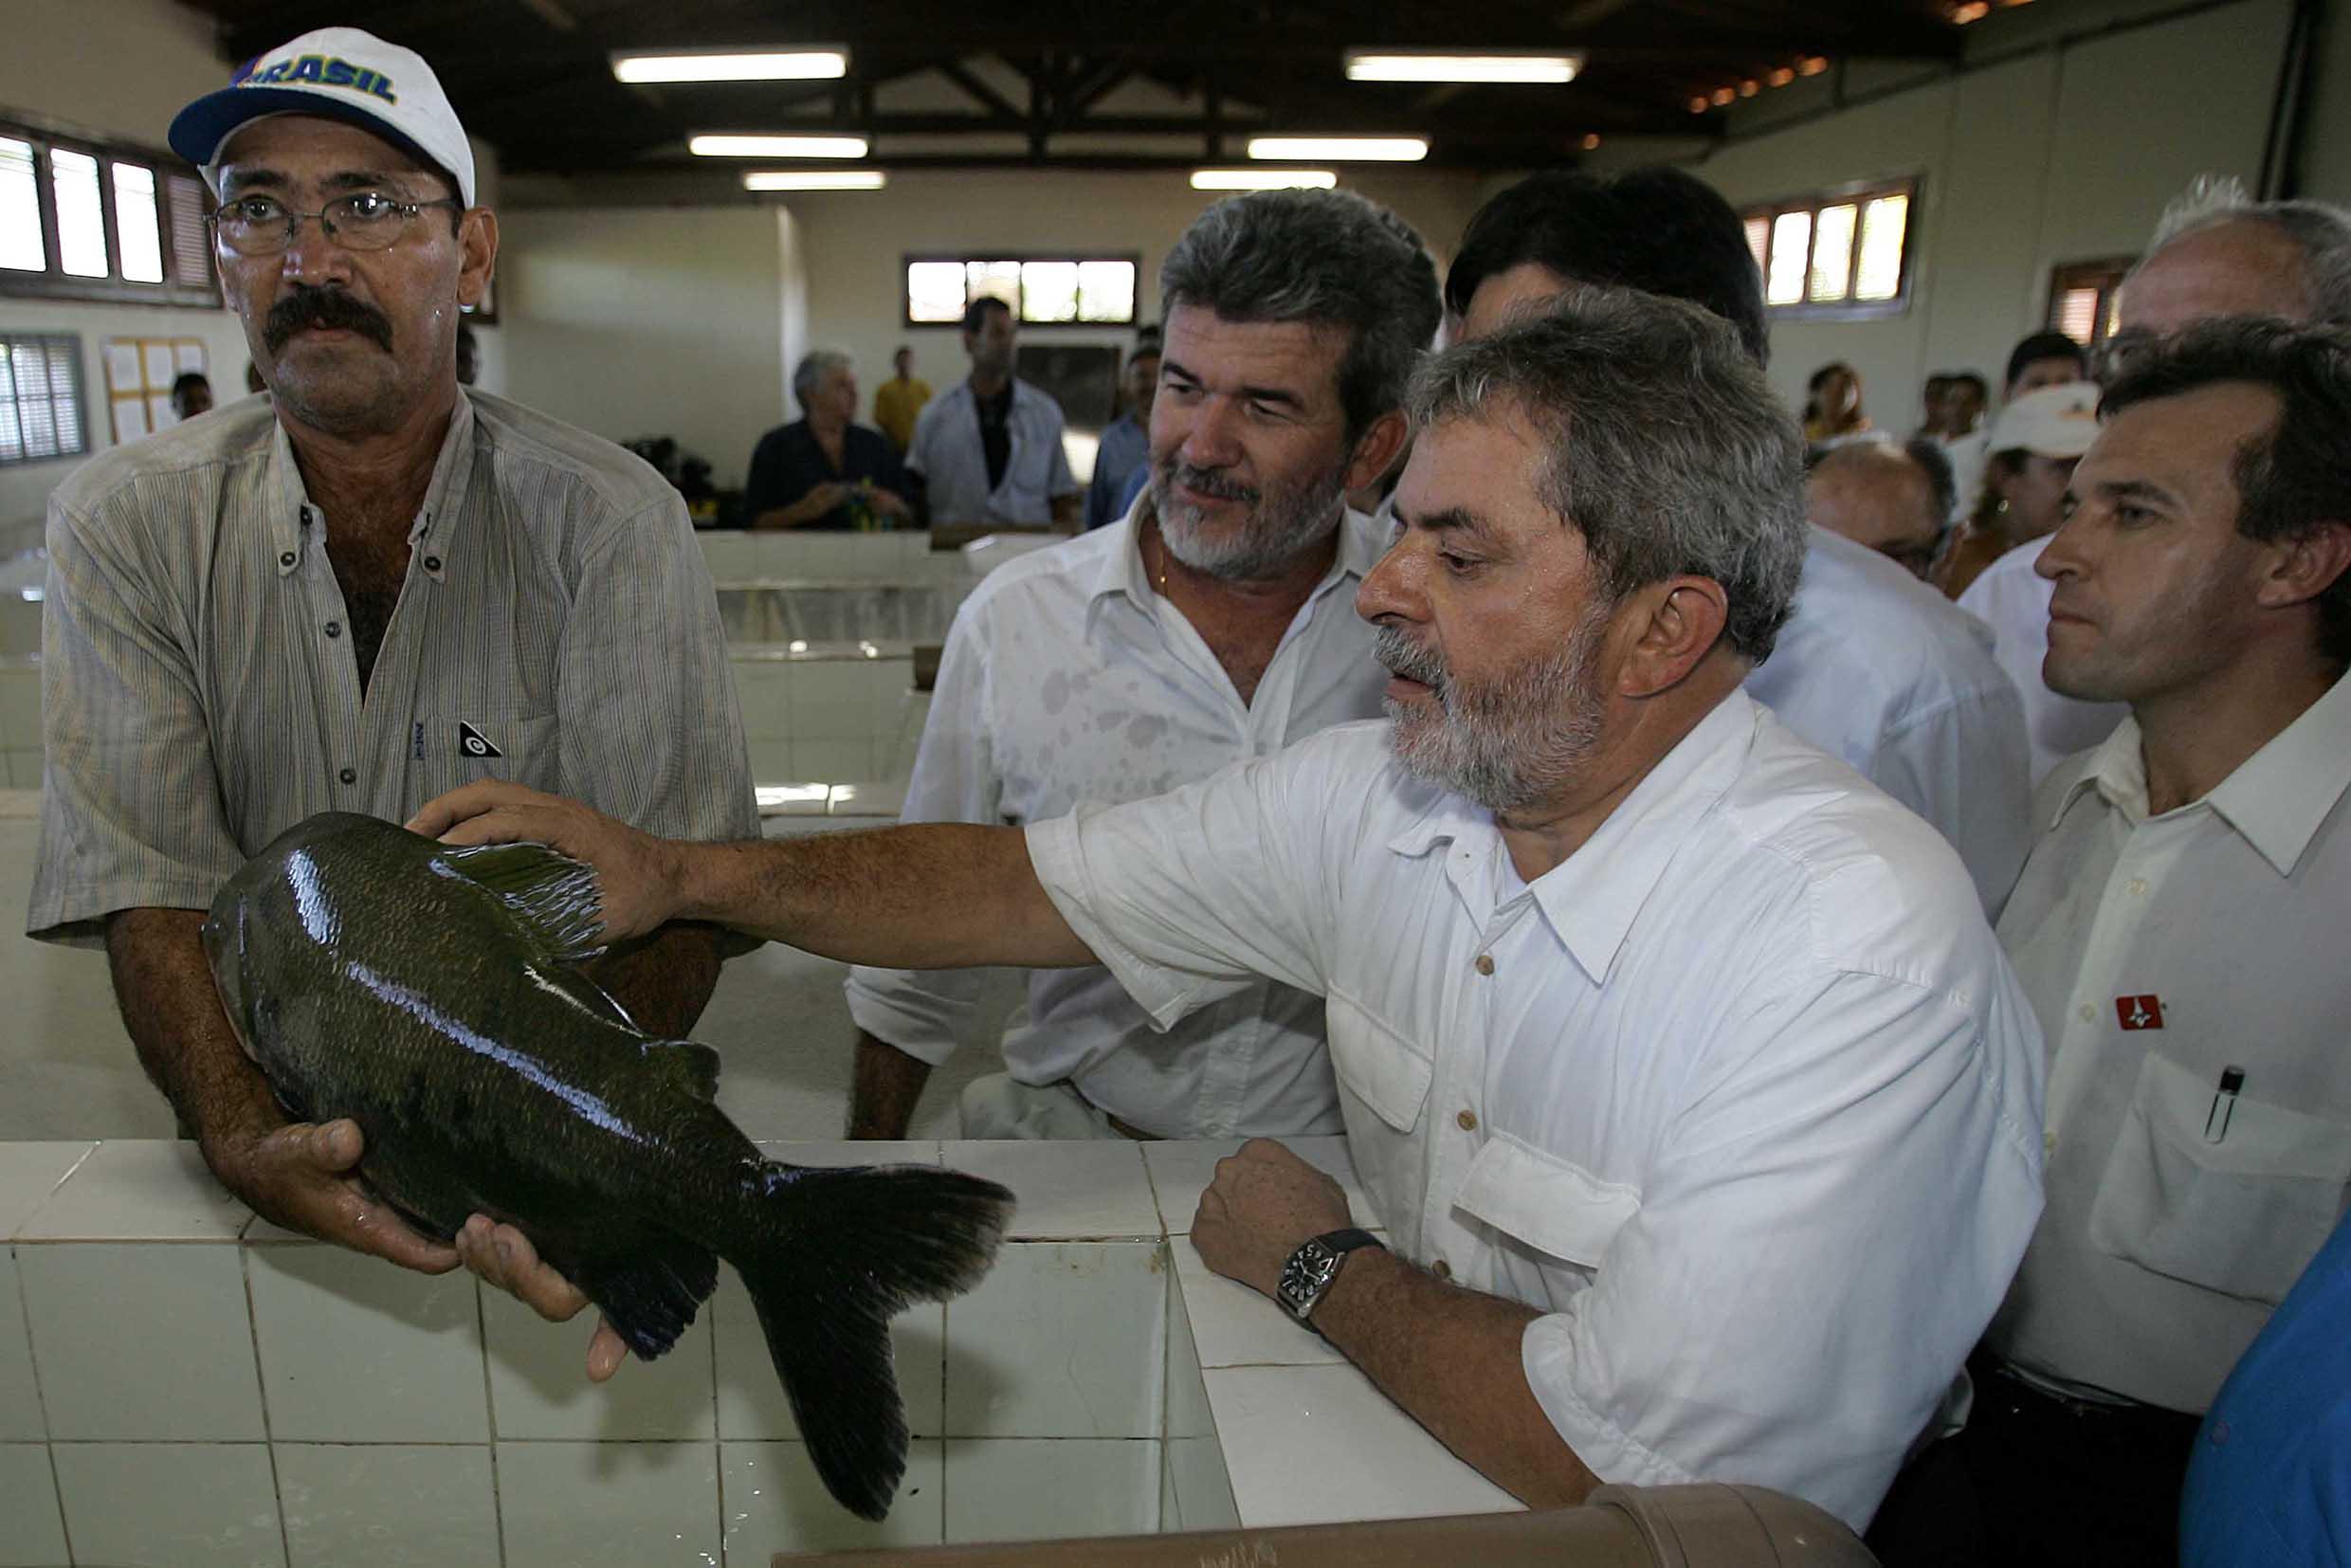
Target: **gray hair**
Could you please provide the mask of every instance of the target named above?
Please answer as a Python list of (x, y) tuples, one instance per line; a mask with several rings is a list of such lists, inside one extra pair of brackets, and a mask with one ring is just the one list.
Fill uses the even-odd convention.
[(1159, 270), (1163, 310), (1190, 304), (1233, 321), (1290, 322), (1344, 327), (1351, 337), (1337, 374), (1350, 445), (1382, 415), (1402, 406), (1412, 368), (1432, 340), (1443, 314), (1435, 269), (1416, 232), (1393, 213), (1357, 194), (1342, 191), (1280, 190), (1230, 196), (1209, 207), (1170, 250)]
[(2327, 203), (2305, 199), (2256, 202), (2237, 177), (2200, 175), (2163, 210), (2145, 257), (2130, 269), (2130, 278), (2175, 241), (2233, 222), (2263, 222), (2280, 232), (2301, 251), (2305, 283), (2314, 302), (2314, 319), (2329, 325), (2351, 326), (2351, 211)]
[(1700, 575), (1720, 583), (1730, 602), (1725, 637), (1736, 652), (1759, 665), (1793, 609), (1808, 539), (1802, 483), (1803, 439), (1729, 323), (1686, 301), (1626, 290), (1585, 288), (1566, 294), (1548, 314), (1447, 351), (1423, 366), (1412, 388), (1411, 411), (1416, 431), (1453, 419), (1522, 418), (1544, 450), (1535, 485), (1537, 497), (1580, 533), (1612, 599), (1676, 574)]
[(853, 371), (853, 363), (847, 355), (836, 351), (817, 350), (808, 354), (799, 361), (793, 373), (792, 385), (795, 399), (804, 410), (812, 395), (830, 373), (836, 370)]

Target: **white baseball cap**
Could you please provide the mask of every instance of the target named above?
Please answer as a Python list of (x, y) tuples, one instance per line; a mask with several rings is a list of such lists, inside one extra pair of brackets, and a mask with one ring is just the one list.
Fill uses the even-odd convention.
[(2024, 449), (2049, 458), (2078, 458), (2087, 451), (2099, 433), (2098, 407), (2102, 390), (2092, 382), (2079, 381), (2040, 388), (2017, 397), (2005, 406), (1992, 425), (1985, 449), (1989, 453)]
[(327, 27), (307, 32), (246, 63), (228, 87), (203, 96), (183, 108), (171, 124), (169, 139), (173, 152), (200, 168), (216, 191), (218, 153), (234, 133), (254, 119), (276, 114), (312, 115), (350, 121), (380, 137), (449, 174), (466, 207), (475, 205), (475, 167), (465, 132), (431, 69), (419, 55), (355, 27)]

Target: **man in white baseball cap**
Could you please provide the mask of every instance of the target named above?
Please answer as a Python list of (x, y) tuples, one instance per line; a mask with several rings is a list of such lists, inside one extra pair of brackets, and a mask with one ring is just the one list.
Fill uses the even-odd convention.
[[(197, 938), (218, 885), (283, 829), (325, 809), (403, 819), (453, 784), (487, 777), (524, 779), (598, 799), (618, 815), (698, 839), (756, 836), (755, 798), (713, 592), (681, 498), (652, 469), (610, 443), (457, 382), (460, 309), (482, 300), (497, 259), (498, 223), (476, 200), (465, 131), (424, 60), (360, 30), (330, 27), (264, 54), (176, 117), (170, 138), (221, 198), (209, 222), (219, 278), (269, 392), (95, 458), (57, 489), (48, 507), (42, 844), (27, 926), (36, 938), (105, 946), (126, 1026), (146, 1067), (225, 1185), (274, 1222), (429, 1272), (455, 1267), (456, 1250), (412, 1231), (353, 1178), (362, 1140), (355, 1123), (291, 1124), (225, 1018)], [(708, 933), (678, 927), (601, 961), (599, 978), (655, 1033), (683, 1034), (716, 983), (720, 948)]]
[(1996, 419), (1988, 449), (1995, 475), (2007, 476), (2003, 516), (2016, 543), (1981, 571), (1959, 596), (1959, 605), (1992, 627), (1996, 659), (2016, 685), (2024, 701), (2032, 778), (2036, 785), (2062, 758), (2105, 740), (2127, 710), (2122, 703), (2084, 701), (2050, 690), (2043, 678), (2053, 584), (2033, 570), (2063, 517), (2066, 489), (2076, 465), (2099, 435), (2097, 385), (2078, 380), (2039, 389), (2014, 399)]

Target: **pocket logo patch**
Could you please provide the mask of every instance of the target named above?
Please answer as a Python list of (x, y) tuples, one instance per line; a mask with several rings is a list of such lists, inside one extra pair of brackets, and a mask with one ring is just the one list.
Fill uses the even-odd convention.
[(2149, 994), (2116, 997), (2115, 1005), (2120, 1026), (2123, 1030), (2159, 1030), (2164, 1028), (2162, 1005), (2159, 995)]
[(459, 727), (459, 748), (463, 756), (474, 758), (500, 758), (503, 757), (502, 751), (470, 722), (461, 721)]

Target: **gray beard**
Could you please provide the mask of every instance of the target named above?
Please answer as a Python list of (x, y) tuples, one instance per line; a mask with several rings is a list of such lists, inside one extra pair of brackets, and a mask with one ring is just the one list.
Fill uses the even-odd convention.
[[(1162, 540), (1171, 555), (1190, 569), (1225, 581), (1263, 580), (1280, 575), (1285, 568), (1327, 539), (1344, 506), (1343, 465), (1317, 481), (1303, 484), (1268, 483), (1253, 491), (1225, 479), (1219, 471), (1186, 468), (1172, 461), (1155, 467), (1150, 489)], [(1251, 509), (1244, 525), (1228, 536), (1210, 536), (1201, 509), (1172, 500), (1175, 482), (1179, 479), (1201, 489), (1250, 502)]]
[(1390, 749), (1408, 773), (1499, 813), (1522, 809), (1549, 797), (1570, 779), (1599, 745), (1605, 703), (1596, 678), (1597, 653), (1613, 605), (1595, 602), (1570, 631), (1560, 647), (1485, 685), (1465, 689), (1452, 680), (1437, 654), (1415, 646), (1396, 626), (1380, 627), (1376, 655), (1391, 671), (1429, 684), (1436, 706), (1382, 700), (1390, 719)]

